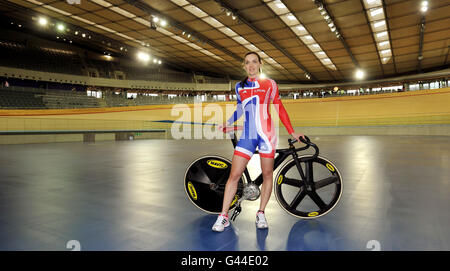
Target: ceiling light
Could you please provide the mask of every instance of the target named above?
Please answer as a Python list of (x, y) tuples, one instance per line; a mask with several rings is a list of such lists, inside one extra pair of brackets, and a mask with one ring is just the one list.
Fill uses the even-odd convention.
[(42, 26), (46, 26), (48, 24), (48, 20), (46, 18), (42, 17), (40, 17), (38, 21), (38, 23)]
[(428, 10), (428, 6), (421, 6), (421, 12), (426, 12)]
[(280, 2), (275, 5), (280, 9), (286, 9), (286, 6), (282, 3)]
[(65, 30), (65, 26), (64, 25), (60, 23), (61, 24), (57, 24), (57, 30), (60, 31), (64, 31)]
[(363, 79), (365, 75), (364, 71), (360, 69), (358, 69), (355, 73), (355, 78), (359, 80)]
[(161, 22), (161, 26), (163, 26), (163, 27), (167, 26), (167, 21), (163, 20)]
[(236, 18), (236, 15), (232, 14), (234, 15), (231, 16), (233, 20), (236, 20), (237, 16)]
[(374, 27), (377, 28), (382, 26), (386, 24), (387, 23), (383, 20), (375, 23), (374, 22)]
[(382, 47), (386, 45), (389, 45), (389, 41), (384, 41), (382, 43), (381, 41), (378, 45), (380, 46), (378, 47)]
[(376, 36), (378, 38), (380, 38), (387, 35), (387, 31), (385, 31), (383, 32), (377, 33)]
[(370, 15), (373, 17), (374, 17), (383, 13), (383, 9), (381, 8), (380, 8), (370, 11)]
[(110, 7), (111, 5), (110, 3), (103, 0), (91, 0), (94, 2), (99, 5), (100, 5), (104, 7)]
[(161, 60), (158, 60), (158, 64), (161, 64), (162, 63)]
[(153, 17), (153, 22), (156, 23), (160, 20), (159, 19), (158, 17)]
[(150, 55), (146, 53), (142, 52), (139, 52), (137, 55), (138, 60), (145, 61), (143, 62), (148, 62), (150, 59)]

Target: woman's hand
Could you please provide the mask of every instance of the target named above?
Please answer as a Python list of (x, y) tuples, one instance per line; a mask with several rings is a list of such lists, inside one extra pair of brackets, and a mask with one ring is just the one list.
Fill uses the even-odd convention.
[(290, 135), (293, 137), (300, 142), (301, 142), (300, 137), (303, 138), (304, 141), (306, 141), (305, 135), (301, 133), (296, 133), (294, 132)]
[(228, 124), (226, 123), (222, 123), (224, 124), (219, 124), (218, 126), (218, 130), (219, 130), (223, 132), (224, 130), (224, 128), (226, 128)]

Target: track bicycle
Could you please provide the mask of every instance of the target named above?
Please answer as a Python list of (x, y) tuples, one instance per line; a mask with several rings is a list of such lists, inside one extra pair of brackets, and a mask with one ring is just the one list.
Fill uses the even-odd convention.
[[(274, 160), (274, 172), (280, 167), (274, 180), (274, 193), (280, 206), (289, 214), (302, 219), (314, 219), (323, 216), (336, 207), (342, 195), (343, 189), (343, 180), (338, 168), (328, 159), (319, 155), (319, 148), (305, 135), (306, 140), (300, 139), (306, 146), (297, 148), (293, 145), (299, 141), (288, 138), (289, 148), (276, 150), (277, 155)], [(186, 193), (190, 201), (198, 208), (208, 213), (217, 214), (221, 213), (225, 187), (231, 170), (231, 160), (215, 155), (207, 155), (197, 159), (190, 164), (185, 172), (184, 185)], [(245, 200), (255, 201), (260, 195), (260, 186), (263, 182), (262, 172), (256, 179), (252, 180), (246, 167), (238, 183), (237, 191), (230, 207), (233, 213), (230, 219), (234, 221), (242, 210), (241, 203)], [(233, 126), (223, 128), (223, 133), (229, 133), (234, 147), (237, 145), (236, 130), (242, 130), (242, 127)], [(315, 153), (299, 155), (299, 153), (311, 147), (315, 149)], [(283, 164), (290, 156), (292, 159)]]

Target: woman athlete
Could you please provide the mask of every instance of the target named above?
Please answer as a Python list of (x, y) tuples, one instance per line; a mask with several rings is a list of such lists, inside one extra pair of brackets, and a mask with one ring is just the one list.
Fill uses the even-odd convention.
[(257, 147), (260, 155), (263, 183), (261, 189), (261, 197), (260, 206), (256, 216), (256, 228), (269, 228), (265, 216), (264, 211), (271, 195), (273, 175), (274, 159), (277, 141), (273, 122), (271, 118), (269, 110), (271, 100), (274, 105), (284, 126), (285, 126), (289, 134), (298, 140), (301, 137), (305, 139), (303, 134), (295, 132), (291, 125), (289, 117), (279, 97), (278, 88), (274, 80), (260, 78), (260, 69), (262, 64), (260, 56), (254, 52), (248, 52), (244, 58), (244, 66), (247, 76), (243, 81), (236, 84), (237, 108), (231, 117), (227, 122), (219, 126), (221, 130), (225, 127), (231, 125), (243, 115), (245, 116), (243, 132), (238, 142), (233, 155), (231, 171), (225, 189), (222, 211), (212, 228), (213, 231), (221, 232), (230, 225), (228, 217), (229, 207), (237, 190), (238, 182), (242, 175), (250, 159)]

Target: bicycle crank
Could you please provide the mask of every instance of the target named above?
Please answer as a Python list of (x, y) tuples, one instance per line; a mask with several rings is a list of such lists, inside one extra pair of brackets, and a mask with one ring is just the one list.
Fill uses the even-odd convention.
[(245, 186), (243, 190), (243, 194), (236, 204), (236, 206), (230, 219), (234, 221), (241, 212), (242, 208), (241, 207), (241, 202), (245, 200), (249, 200), (253, 201), (259, 198), (260, 194), (260, 190), (258, 186), (254, 183), (250, 183)]
[(239, 203), (234, 210), (232, 215), (230, 219), (231, 221), (235, 221), (235, 220), (240, 213), (242, 209), (240, 203)]

